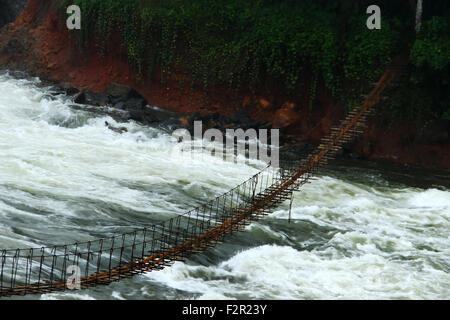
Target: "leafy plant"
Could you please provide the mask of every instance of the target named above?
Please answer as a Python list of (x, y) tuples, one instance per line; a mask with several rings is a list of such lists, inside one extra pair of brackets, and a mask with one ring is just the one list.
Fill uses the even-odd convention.
[[(178, 74), (188, 74), (193, 83), (204, 88), (205, 92), (217, 85), (224, 85), (237, 90), (250, 90), (254, 92), (274, 83), (288, 92), (294, 93), (300, 82), (310, 84), (311, 105), (316, 93), (318, 82), (322, 83), (338, 98), (347, 102), (349, 109), (357, 104), (362, 93), (367, 93), (371, 83), (380, 76), (393, 57), (415, 33), (411, 29), (413, 18), (409, 21), (403, 11), (404, 7), (384, 0), (382, 5), (389, 8), (383, 16), (381, 30), (368, 30), (365, 23), (367, 18), (365, 11), (369, 1), (361, 0), (342, 0), (332, 3), (322, 0), (284, 1), (262, 0), (224, 0), (220, 1), (204, 0), (59, 0), (63, 11), (71, 3), (81, 6), (83, 16), (82, 30), (75, 33), (81, 49), (95, 48), (101, 56), (114, 49), (110, 47), (112, 37), (119, 37), (128, 54), (129, 63), (135, 67), (140, 78), (151, 80), (156, 70), (155, 66), (160, 66), (162, 83)], [(394, 96), (385, 114), (394, 116), (402, 114), (412, 118), (441, 118), (448, 113), (448, 97), (450, 48), (448, 16), (435, 16), (425, 21), (411, 51), (411, 60), (415, 67), (402, 91), (407, 97), (399, 98)]]

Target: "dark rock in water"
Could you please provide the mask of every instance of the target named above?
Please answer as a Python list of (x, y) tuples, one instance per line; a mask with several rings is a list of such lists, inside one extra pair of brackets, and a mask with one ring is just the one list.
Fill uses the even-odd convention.
[(177, 129), (184, 128), (183, 124), (181, 123), (180, 118), (171, 118), (160, 122), (160, 124), (159, 124), (161, 128), (171, 130), (169, 131), (173, 131)]
[(96, 106), (105, 106), (109, 104), (110, 102), (109, 96), (105, 94), (101, 93), (97, 93), (83, 90), (84, 91), (78, 92), (80, 93), (75, 94), (73, 98), (75, 103), (82, 104), (84, 104)]
[(17, 70), (10, 70), (8, 71), (2, 71), (2, 74), (6, 74), (6, 73), (15, 78), (27, 78), (31, 76), (27, 73), (28, 72)]
[[(175, 129), (183, 127), (181, 118), (186, 115), (176, 112), (170, 111), (156, 107), (150, 107), (145, 99), (133, 89), (119, 84), (111, 84), (108, 90), (108, 94), (102, 93), (97, 93), (86, 90), (80, 92), (76, 92), (77, 88), (72, 88), (68, 85), (59, 87), (64, 91), (73, 94), (74, 103), (85, 105), (83, 107), (75, 106), (70, 106), (74, 109), (81, 110), (103, 114), (107, 114), (115, 118), (123, 120), (132, 120), (147, 125), (158, 123), (164, 129)], [(110, 110), (103, 108), (95, 108), (99, 106), (106, 106), (108, 105), (113, 106), (116, 110)], [(208, 118), (220, 118), (219, 114), (214, 115), (209, 115)], [(117, 112), (122, 109), (124, 112)]]
[(283, 129), (295, 124), (297, 122), (301, 119), (300, 116), (295, 110), (286, 108), (284, 109), (280, 109), (274, 114), (272, 122), (275, 129), (276, 128)]
[(145, 124), (151, 123), (151, 119), (149, 119), (146, 115), (144, 111), (140, 110), (131, 110), (129, 111), (130, 119)]
[(115, 105), (121, 102), (122, 102), (123, 104), (126, 99), (121, 98), (123, 97), (118, 97), (110, 96), (110, 101), (112, 105)]
[(133, 98), (134, 99), (127, 100), (124, 104), (124, 105), (123, 109), (129, 111), (130, 119), (145, 124), (149, 124), (153, 122), (151, 118), (147, 113), (145, 100)]
[(109, 104), (110, 102), (109, 96), (106, 94), (102, 93), (98, 93), (87, 91), (85, 93), (85, 103), (88, 104), (96, 106), (105, 106)]
[(438, 120), (433, 122), (433, 123), (422, 129), (417, 131), (414, 136), (415, 142), (419, 144), (436, 143), (434, 144), (444, 143), (449, 140), (450, 134), (450, 120)]
[(139, 110), (143, 109), (146, 105), (147, 104), (145, 100), (140, 98), (133, 98), (129, 99), (124, 102), (124, 106), (123, 109), (126, 110)]
[(75, 95), (73, 99), (75, 103), (82, 104), (84, 104), (86, 101), (86, 97), (84, 92), (82, 91)]
[(125, 103), (122, 101), (120, 101), (116, 103), (113, 103), (113, 107), (117, 109), (125, 109)]
[(127, 98), (132, 89), (130, 87), (123, 85), (115, 83), (111, 83), (106, 92), (108, 94), (113, 97), (118, 97)]
[(80, 92), (80, 91), (78, 88), (74, 87), (67, 83), (63, 83), (57, 87), (57, 89), (63, 92), (67, 95), (72, 96), (74, 96)]
[(85, 111), (94, 113), (99, 114), (105, 114), (102, 110), (96, 107), (89, 106), (83, 105), (84, 106), (73, 105), (69, 105), (69, 106), (71, 109)]
[(77, 105), (69, 105), (70, 108), (76, 110), (80, 110), (84, 111), (86, 110), (82, 107)]
[(200, 120), (207, 121), (216, 121), (220, 119), (220, 114), (218, 113), (213, 113), (209, 114), (199, 116)]
[(230, 117), (230, 120), (235, 123), (249, 123), (253, 121), (250, 115), (246, 109), (242, 109)]

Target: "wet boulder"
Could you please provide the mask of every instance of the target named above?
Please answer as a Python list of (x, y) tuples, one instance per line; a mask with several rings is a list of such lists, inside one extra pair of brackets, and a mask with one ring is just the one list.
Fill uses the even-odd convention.
[(237, 112), (230, 117), (231, 122), (237, 123), (240, 124), (247, 124), (252, 122), (252, 119), (250, 115), (247, 110), (243, 109), (242, 109)]
[(106, 94), (102, 93), (98, 93), (87, 91), (85, 93), (86, 100), (86, 104), (88, 104), (96, 106), (105, 106), (109, 104), (110, 102), (109, 96)]
[(29, 0), (0, 0), (0, 28), (9, 23), (14, 21), (24, 9), (28, 1)]
[(128, 96), (133, 89), (127, 86), (116, 83), (111, 83), (106, 92), (108, 94), (113, 97), (121, 97), (127, 100)]
[(78, 88), (74, 87), (67, 83), (63, 83), (57, 88), (60, 90), (66, 94), (66, 95), (70, 96), (74, 96), (80, 92), (80, 91)]
[[(147, 104), (147, 103), (144, 99), (136, 98), (132, 98), (123, 102), (123, 106), (122, 109), (127, 110), (142, 110)], [(122, 105), (119, 103), (115, 105)]]
[(130, 116), (130, 119), (136, 121), (141, 122), (145, 124), (151, 123), (152, 121), (147, 114), (146, 106), (147, 104), (145, 100), (137, 98), (132, 98), (124, 102), (120, 102), (115, 105), (115, 107), (121, 107), (121, 109), (128, 111)]

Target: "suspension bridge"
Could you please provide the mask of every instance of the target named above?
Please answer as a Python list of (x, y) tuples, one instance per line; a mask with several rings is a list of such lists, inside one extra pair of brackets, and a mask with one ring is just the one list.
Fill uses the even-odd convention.
[(379, 103), (386, 88), (397, 81), (405, 68), (407, 59), (397, 59), (386, 71), (359, 107), (350, 112), (338, 126), (333, 127), (312, 152), (295, 160), (283, 161), (280, 168), (267, 167), (246, 181), (224, 194), (184, 214), (141, 229), (115, 236), (91, 241), (49, 247), (0, 250), (0, 297), (33, 294), (40, 294), (68, 290), (73, 275), (67, 271), (69, 267), (74, 266), (81, 271), (78, 284), (80, 289), (109, 284), (147, 272), (159, 270), (170, 266), (177, 261), (183, 261), (192, 255), (203, 252), (210, 247), (220, 244), (232, 233), (244, 230), (247, 225), (268, 215), (281, 203), (289, 200), (292, 207), (293, 192), (298, 190), (314, 176), (320, 168), (332, 160), (343, 146), (363, 132), (367, 118), (375, 105)]

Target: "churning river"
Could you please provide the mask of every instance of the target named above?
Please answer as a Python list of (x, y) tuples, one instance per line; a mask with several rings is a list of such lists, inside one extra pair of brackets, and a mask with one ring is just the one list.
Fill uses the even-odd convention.
[[(283, 205), (272, 215), (248, 227), (246, 232), (232, 235), (225, 243), (164, 270), (156, 271), (109, 285), (80, 291), (30, 296), (12, 299), (432, 299), (450, 299), (450, 171), (428, 171), (361, 161), (346, 161), (333, 164), (321, 171), (321, 175), (295, 195), (291, 223), (288, 222), (288, 203)], [(119, 123), (110, 116), (70, 108), (74, 104), (67, 95), (50, 95), (52, 89), (41, 84), (38, 79), (17, 79), (4, 72), (0, 76), (0, 249), (36, 247), (90, 240), (150, 225), (153, 221), (167, 218), (202, 204), (208, 199), (225, 192), (265, 167), (264, 163), (227, 162), (212, 155), (187, 160), (173, 151), (177, 143), (162, 129), (142, 126), (134, 122)], [(105, 121), (129, 129), (121, 136), (105, 127)]]

